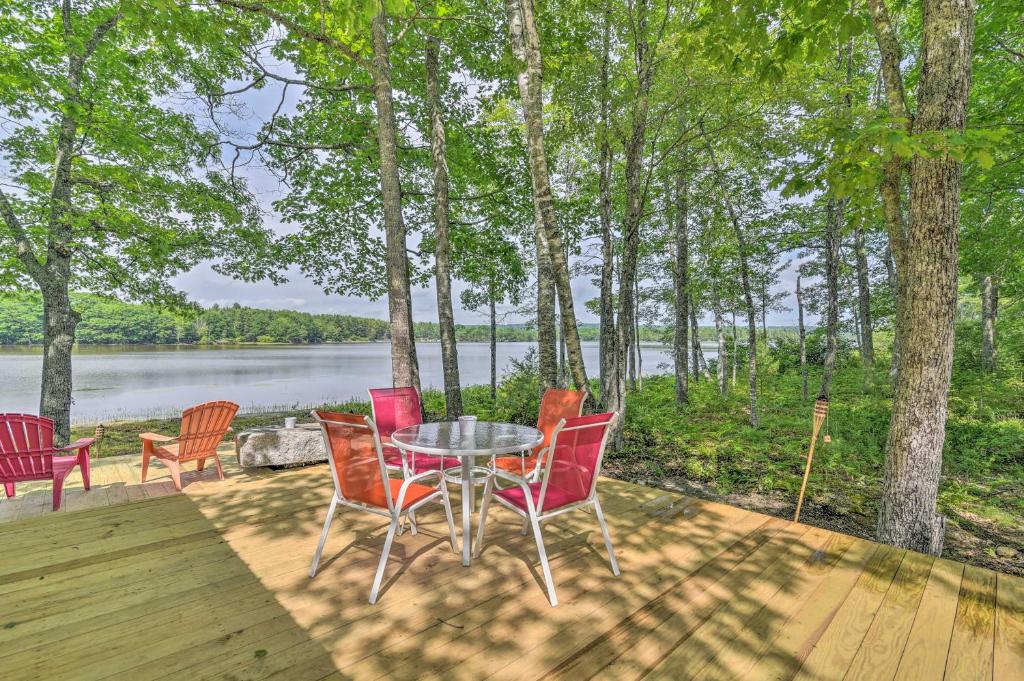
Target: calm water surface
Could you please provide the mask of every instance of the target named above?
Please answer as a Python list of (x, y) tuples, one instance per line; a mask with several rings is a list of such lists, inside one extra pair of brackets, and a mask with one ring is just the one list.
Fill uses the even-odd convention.
[[(243, 411), (267, 410), (277, 407), (297, 407), (342, 401), (353, 397), (365, 399), (367, 388), (390, 385), (390, 344), (383, 343), (331, 345), (178, 347), (158, 346), (83, 347), (76, 350), (73, 361), (73, 422), (94, 422), (102, 419), (169, 416), (192, 404), (212, 399), (229, 399), (241, 404)], [(0, 412), (37, 412), (42, 356), (39, 348), (0, 348)], [(465, 386), (489, 382), (489, 346), (485, 343), (459, 343), (461, 380)], [(439, 387), (443, 384), (439, 343), (417, 344), (423, 387)], [(661, 345), (643, 345), (642, 350), (644, 374), (664, 373), (672, 360)], [(534, 343), (501, 343), (497, 345), (499, 374), (505, 370), (511, 358), (522, 358)], [(584, 354), (589, 373), (598, 374), (598, 343), (584, 342)]]

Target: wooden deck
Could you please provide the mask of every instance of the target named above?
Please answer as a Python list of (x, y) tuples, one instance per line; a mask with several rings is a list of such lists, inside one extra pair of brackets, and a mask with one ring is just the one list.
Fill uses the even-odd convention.
[(53, 514), (18, 506), (17, 519), (0, 524), (0, 678), (14, 679), (289, 679), (636, 679), (1024, 679), (1024, 580), (707, 502), (610, 480), (599, 483), (622, 569), (620, 579), (610, 574), (594, 517), (582, 512), (555, 520), (545, 529), (561, 606), (552, 610), (543, 594), (533, 547), (508, 511), (493, 512), (483, 557), (466, 569), (445, 542), (441, 510), (421, 513), (420, 534), (397, 539), (378, 605), (365, 602), (385, 530), (383, 519), (343, 510), (330, 533), (319, 575), (311, 581), (306, 573), (330, 494), (326, 466), (271, 473), (232, 470), (228, 481), (193, 477), (184, 494), (130, 493), (131, 463), (124, 460), (95, 491), (97, 508)]

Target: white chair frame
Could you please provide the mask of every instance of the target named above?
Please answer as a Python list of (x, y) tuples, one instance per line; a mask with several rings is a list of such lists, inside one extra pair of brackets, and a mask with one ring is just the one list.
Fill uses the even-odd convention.
[(550, 455), (545, 463), (542, 483), (536, 506), (526, 480), (498, 469), (486, 483), (481, 506), (478, 534), (475, 549), (475, 557), (479, 557), (483, 543), (488, 509), (493, 496), (495, 479), (499, 478), (514, 484), (522, 489), (527, 508), (525, 512), (517, 506), (497, 496), (497, 501), (523, 518), (522, 535), (527, 535), (527, 527), (531, 525), (537, 547), (549, 600), (553, 607), (558, 605), (557, 597), (542, 535), (541, 524), (559, 515), (592, 506), (601, 529), (613, 575), (619, 576), (620, 572), (607, 524), (597, 495), (596, 488), (608, 438), (619, 416), (616, 411), (608, 421), (566, 428), (564, 418), (557, 425), (551, 439), (551, 451), (556, 446), (558, 437), (561, 433), (595, 427), (606, 426), (595, 467), (595, 473), (588, 495), (584, 500), (557, 508), (549, 512), (538, 512), (537, 508), (543, 508), (554, 457)]
[[(429, 471), (403, 480), (397, 498), (393, 500), (379, 435), (374, 422), (370, 417), (364, 417), (365, 425), (345, 423), (347, 427), (364, 428), (372, 434), (382, 477), (387, 505), (386, 509), (347, 499), (343, 496), (334, 457), (330, 455), (331, 447), (325, 421), (313, 410), (312, 415), (321, 426), (334, 486), (334, 491), (319, 541), (310, 566), (310, 578), (315, 577), (332, 520), (339, 505), (346, 506), (389, 518), (390, 522), (382, 553), (370, 593), (369, 603), (376, 603), (385, 568), (394, 538), (404, 517), (409, 516), (425, 504), (440, 500), (445, 510), (453, 553), (458, 551), (455, 529), (447, 488), (440, 471)], [(436, 491), (408, 508), (402, 508), (405, 496), (411, 484), (421, 482), (432, 477), (438, 478), (438, 487)], [(415, 526), (411, 522), (412, 534), (416, 533)]]

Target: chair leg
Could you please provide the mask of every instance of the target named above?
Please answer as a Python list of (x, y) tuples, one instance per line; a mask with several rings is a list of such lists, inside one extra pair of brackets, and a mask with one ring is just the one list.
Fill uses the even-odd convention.
[(312, 560), (309, 573), (311, 578), (315, 577), (324, 546), (326, 541), (331, 523), (335, 514), (337, 503), (337, 496), (332, 496), (331, 502), (318, 544)]
[(529, 526), (530, 522), (528, 517), (524, 517), (521, 528), (520, 532), (522, 536), (527, 536), (529, 531)]
[(213, 457), (214, 461), (217, 471), (219, 480), (223, 481), (225, 478), (223, 469), (222, 464), (219, 458), (219, 455), (215, 454)]
[(4, 487), (6, 495), (9, 499), (15, 496), (15, 483), (11, 482), (12, 483), (4, 483)]
[(558, 603), (554, 585), (539, 523), (535, 511), (531, 510), (529, 516), (529, 520), (532, 526), (535, 539), (546, 584), (549, 601), (553, 607), (558, 605)]
[(167, 460), (165, 462), (170, 472), (174, 486), (177, 491), (182, 491), (181, 476), (181, 469), (180, 465), (177, 461)]
[(204, 470), (206, 459), (204, 458), (199, 458), (201, 459), (197, 459), (197, 470), (198, 472), (202, 472)]
[(417, 533), (417, 526), (414, 512), (407, 513), (410, 527), (410, 534), (416, 537)]
[(493, 477), (489, 477), (486, 482), (482, 496), (478, 530), (473, 554), (474, 558), (478, 558), (481, 552), (485, 533), (485, 528), (488, 510), (493, 492)]
[(52, 486), (52, 510), (56, 512), (60, 509), (62, 498), (63, 485), (70, 469), (59, 472), (55, 471)]
[(389, 554), (397, 529), (399, 518), (397, 513), (391, 521), (373, 584), (371, 590), (369, 601), (370, 604), (375, 604), (377, 600), (379, 588), (381, 583)]
[(446, 483), (442, 480), (441, 484), (442, 500), (450, 533), (450, 540), (453, 552), (458, 553), (458, 549), (455, 526)]
[(145, 483), (147, 478), (150, 459), (152, 455), (152, 451), (147, 451), (148, 447), (144, 444), (142, 459), (141, 479), (141, 483)]
[(78, 458), (78, 462), (83, 482), (84, 490), (91, 490), (90, 467), (90, 451), (88, 446), (80, 451)]
[(613, 546), (603, 512), (599, 500), (595, 493), (594, 502), (594, 507), (597, 518), (601, 528), (612, 571), (615, 576), (619, 576), (620, 572)]

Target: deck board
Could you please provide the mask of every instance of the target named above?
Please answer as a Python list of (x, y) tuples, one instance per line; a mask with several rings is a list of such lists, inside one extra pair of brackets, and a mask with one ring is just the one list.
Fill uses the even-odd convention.
[(483, 556), (467, 570), (448, 546), (441, 509), (422, 511), (419, 534), (397, 538), (380, 602), (372, 607), (366, 600), (387, 524), (380, 518), (343, 510), (335, 519), (318, 576), (310, 581), (307, 570), (331, 492), (324, 466), (273, 472), (242, 472), (225, 456), (228, 478), (221, 483), (210, 470), (185, 475), (185, 493), (176, 493), (162, 468), (144, 485), (134, 456), (96, 462), (93, 491), (69, 483), (62, 511), (50, 512), (48, 486), (27, 484), (14, 499), (0, 502), (0, 663), (4, 679), (96, 679), (141, 681), (163, 679), (537, 679), (868, 678), (1019, 678), (1024, 652), (1024, 581), (707, 501), (610, 480), (599, 485), (623, 573), (612, 577), (594, 517), (584, 512), (561, 517), (544, 528), (561, 606), (550, 609), (540, 582), (532, 537), (522, 537), (514, 515), (497, 509), (490, 519)]

